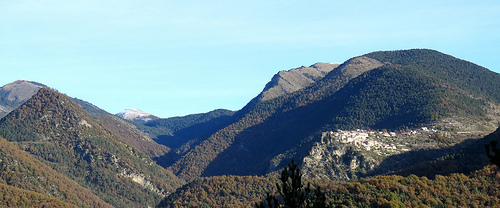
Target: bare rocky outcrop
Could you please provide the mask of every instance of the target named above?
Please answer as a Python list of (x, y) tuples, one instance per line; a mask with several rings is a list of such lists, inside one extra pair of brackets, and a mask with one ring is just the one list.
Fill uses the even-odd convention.
[(283, 95), (291, 93), (309, 86), (315, 82), (322, 78), (328, 73), (340, 65), (336, 63), (317, 63), (309, 67), (304, 66), (286, 71), (281, 71), (273, 77), (271, 81), (266, 85), (261, 95), (261, 101), (271, 100), (271, 99), (279, 97)]
[(383, 63), (377, 60), (363, 56), (359, 56), (351, 59), (347, 61), (334, 70), (329, 76), (342, 75), (342, 77), (346, 77), (347, 79), (351, 79), (356, 77), (366, 72), (381, 66), (383, 65)]

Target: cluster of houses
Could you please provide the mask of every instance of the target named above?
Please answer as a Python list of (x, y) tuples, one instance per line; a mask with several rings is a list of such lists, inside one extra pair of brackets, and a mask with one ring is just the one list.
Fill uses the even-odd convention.
[(333, 144), (339, 142), (345, 144), (351, 144), (357, 148), (369, 151), (372, 151), (380, 155), (390, 155), (403, 152), (411, 150), (398, 142), (394, 142), (397, 138), (397, 134), (395, 132), (385, 131), (378, 131), (364, 130), (356, 129), (358, 130), (350, 131), (338, 130), (335, 132), (331, 131), (323, 133), (321, 143), (326, 144)]

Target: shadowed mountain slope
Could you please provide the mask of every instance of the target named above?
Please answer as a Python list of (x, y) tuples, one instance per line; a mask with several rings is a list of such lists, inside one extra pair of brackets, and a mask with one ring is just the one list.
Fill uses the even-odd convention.
[[(348, 60), (330, 72), (322, 79), (305, 88), (264, 102), (258, 97), (234, 115), (236, 121), (215, 133), (181, 158), (169, 168), (177, 175), (188, 181), (201, 175), (206, 176), (231, 174), (242, 175), (265, 174), (283, 167), (292, 158), (299, 162), (309, 154), (313, 145), (321, 140), (322, 132), (328, 131), (362, 129), (387, 129), (418, 128), (429, 125), (444, 130), (454, 128), (456, 132), (467, 132), (460, 135), (453, 132), (449, 135), (459, 135), (448, 138), (446, 145), (456, 144), (466, 138), (479, 138), (495, 130), (498, 122), (498, 107), (500, 75), (476, 65), (433, 50), (418, 49), (403, 51), (376, 52)], [(439, 148), (440, 142), (436, 142), (425, 148)], [(379, 163), (381, 158), (377, 156), (378, 162), (374, 162), (370, 167)]]
[[(340, 88), (348, 82), (351, 78), (371, 69), (382, 65), (381, 63), (369, 58), (358, 57), (350, 60), (334, 69), (321, 80), (310, 86), (294, 93), (284, 95), (277, 98), (261, 102), (259, 96), (254, 99), (241, 110), (235, 114), (236, 121), (215, 133), (180, 159), (173, 165), (169, 168), (177, 175), (186, 180), (191, 180), (201, 175), (206, 167), (222, 152), (231, 146), (237, 136), (241, 133), (249, 132), (246, 129), (260, 124), (273, 115), (288, 111), (291, 109), (296, 108), (321, 98), (325, 94)], [(330, 88), (314, 96), (302, 96), (303, 92), (318, 92), (318, 90), (309, 90), (316, 86), (324, 86), (321, 88)], [(332, 80), (331, 82), (323, 80)]]

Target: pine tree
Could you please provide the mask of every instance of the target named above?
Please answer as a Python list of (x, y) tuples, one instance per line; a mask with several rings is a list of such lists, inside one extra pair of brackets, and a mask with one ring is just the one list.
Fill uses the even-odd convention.
[(500, 147), (497, 146), (498, 143), (499, 142), (494, 140), (487, 144), (486, 145), (487, 156), (489, 157), (491, 163), (492, 163), (500, 167)]
[(300, 172), (300, 168), (295, 164), (293, 158), (290, 164), (282, 170), (280, 177), (281, 185), (278, 183), (276, 184), (278, 192), (278, 194), (272, 195), (269, 193), (267, 193), (265, 199), (261, 203), (256, 205), (257, 208), (275, 208), (279, 207), (290, 208), (318, 208), (327, 207), (325, 194), (318, 187), (314, 192), (311, 188), (310, 182), (305, 187), (302, 182), (302, 175)]

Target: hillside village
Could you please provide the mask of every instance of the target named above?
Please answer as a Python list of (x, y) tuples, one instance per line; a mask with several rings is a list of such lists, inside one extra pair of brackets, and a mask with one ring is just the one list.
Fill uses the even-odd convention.
[(327, 145), (339, 142), (345, 144), (350, 144), (361, 150), (372, 151), (380, 155), (387, 156), (412, 150), (418, 148), (410, 144), (407, 138), (412, 137), (423, 139), (426, 139), (430, 143), (434, 141), (427, 138), (433, 138), (433, 135), (439, 131), (435, 129), (426, 127), (418, 129), (397, 132), (393, 131), (380, 131), (356, 129), (351, 131), (345, 130), (341, 130), (325, 132), (322, 132), (321, 143)]

